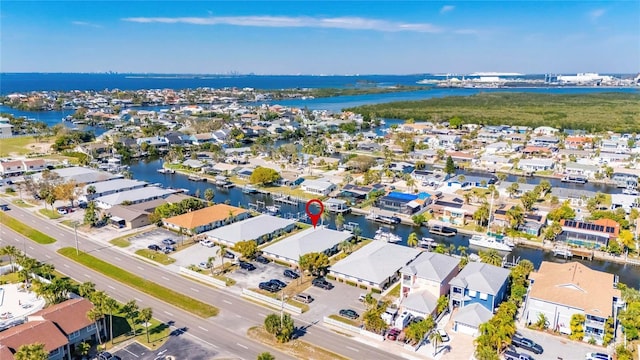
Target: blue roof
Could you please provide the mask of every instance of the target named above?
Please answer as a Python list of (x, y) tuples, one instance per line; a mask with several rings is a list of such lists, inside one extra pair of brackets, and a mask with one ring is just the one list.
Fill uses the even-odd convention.
[(431, 195), (425, 192), (421, 192), (417, 194), (418, 199), (423, 200), (425, 200), (431, 197)]
[(418, 195), (404, 193), (398, 192), (391, 192), (386, 196), (389, 198), (401, 200), (406, 201), (410, 201), (414, 200), (418, 198)]

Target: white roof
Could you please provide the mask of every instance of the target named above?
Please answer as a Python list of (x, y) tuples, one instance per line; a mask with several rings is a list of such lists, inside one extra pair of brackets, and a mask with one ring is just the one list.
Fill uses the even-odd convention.
[(296, 223), (294, 220), (281, 218), (269, 215), (259, 215), (259, 216), (251, 218), (215, 229), (204, 233), (210, 238), (214, 238), (220, 241), (235, 243), (246, 240), (254, 240), (266, 235), (288, 227)]
[(94, 186), (97, 194), (111, 191), (115, 191), (121, 189), (129, 189), (143, 187), (148, 184), (146, 182), (130, 179), (112, 179), (114, 180), (104, 181), (98, 182), (84, 187), (84, 194), (89, 186)]
[(460, 260), (451, 256), (432, 252), (422, 252), (419, 256), (408, 265), (401, 270), (401, 273), (414, 275), (418, 277), (418, 278), (430, 280), (440, 283), (446, 279), (451, 273), (457, 269), (460, 262)]
[[(57, 173), (64, 182), (72, 180), (79, 184), (86, 183), (92, 183), (124, 177), (121, 175), (117, 175), (106, 172), (84, 167), (69, 167), (51, 170), (51, 171)], [(33, 175), (34, 180), (38, 181), (42, 178), (42, 173), (38, 173)]]
[(382, 283), (418, 256), (422, 251), (405, 246), (378, 241), (374, 241), (336, 263), (329, 269), (333, 273), (339, 273), (347, 276), (356, 278), (376, 284)]
[(475, 328), (479, 327), (483, 323), (488, 322), (493, 316), (492, 312), (487, 309), (479, 303), (473, 303), (462, 308), (455, 314), (454, 319), (455, 322), (467, 325)]
[(262, 249), (264, 253), (275, 255), (297, 263), (300, 256), (312, 252), (322, 252), (333, 247), (342, 242), (351, 238), (352, 234), (346, 231), (339, 231), (330, 229), (323, 227), (310, 228), (295, 234), (276, 243)]
[(321, 190), (325, 190), (336, 185), (331, 182), (327, 180), (320, 179), (318, 180), (306, 180), (300, 185), (306, 188), (308, 188)]
[(120, 204), (125, 201), (138, 202), (167, 196), (175, 192), (175, 190), (170, 190), (152, 186), (147, 187), (116, 193), (99, 197), (94, 200), (97, 202), (106, 205), (109, 207)]

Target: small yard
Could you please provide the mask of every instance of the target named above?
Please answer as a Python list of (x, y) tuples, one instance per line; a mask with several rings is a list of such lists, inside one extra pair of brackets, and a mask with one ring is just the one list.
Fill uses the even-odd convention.
[(0, 139), (0, 156), (4, 157), (10, 154), (28, 154), (34, 151), (28, 146), (35, 142), (34, 138), (30, 136), (22, 136), (20, 137), (16, 137)]
[(273, 335), (266, 332), (263, 327), (252, 327), (247, 332), (247, 336), (251, 339), (257, 341), (277, 350), (285, 353), (295, 358), (302, 359), (327, 360), (347, 360), (347, 358), (322, 348), (301, 340), (293, 340), (287, 343), (278, 343)]
[(28, 203), (23, 200), (19, 199), (15, 200), (13, 200), (13, 203), (18, 206), (24, 208), (31, 208), (35, 206), (33, 205)]
[(62, 217), (57, 211), (48, 209), (40, 209), (39, 212), (44, 215), (50, 219), (54, 220), (58, 219)]
[(155, 262), (159, 263), (163, 265), (168, 265), (177, 261), (166, 254), (148, 249), (140, 249), (135, 252), (135, 254), (149, 259)]
[(339, 315), (333, 314), (328, 317), (334, 320), (339, 321), (346, 324), (357, 327), (360, 327), (361, 325), (360, 321), (358, 320), (352, 320), (341, 316)]
[[(130, 321), (126, 319), (125, 314), (120, 311), (114, 314), (113, 319), (113, 344), (116, 345), (129, 340), (135, 337), (135, 340), (148, 347), (154, 348), (158, 348), (169, 338), (170, 330), (169, 326), (155, 319), (152, 319), (149, 324), (149, 342), (147, 342), (146, 331), (144, 324), (135, 324), (135, 335), (134, 333)], [(109, 317), (107, 315), (107, 322), (109, 321)]]
[(297, 294), (297, 292), (292, 292), (288, 286), (279, 292), (275, 293), (267, 292), (269, 291), (254, 288), (250, 290), (275, 299), (281, 300), (283, 290), (286, 298), (284, 302), (290, 305), (294, 306), (300, 309), (303, 313), (309, 311), (309, 305), (291, 299), (291, 297)]
[(5, 284), (10, 283), (8, 284), (16, 283), (20, 282), (20, 278), (17, 272), (13, 272), (8, 274), (2, 275), (0, 275), (0, 284)]

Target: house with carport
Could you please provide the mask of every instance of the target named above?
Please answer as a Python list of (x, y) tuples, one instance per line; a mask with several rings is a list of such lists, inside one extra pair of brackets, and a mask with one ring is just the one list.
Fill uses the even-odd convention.
[(263, 256), (295, 266), (297, 266), (300, 256), (314, 252), (320, 252), (324, 253), (329, 257), (335, 255), (339, 250), (339, 243), (350, 240), (353, 236), (350, 232), (333, 230), (322, 226), (317, 227), (311, 227), (279, 241), (262, 249)]
[(206, 237), (214, 242), (221, 243), (232, 247), (240, 241), (255, 240), (258, 245), (265, 243), (283, 234), (290, 232), (296, 228), (296, 222), (291, 219), (286, 219), (264, 214), (220, 227), (203, 233)]

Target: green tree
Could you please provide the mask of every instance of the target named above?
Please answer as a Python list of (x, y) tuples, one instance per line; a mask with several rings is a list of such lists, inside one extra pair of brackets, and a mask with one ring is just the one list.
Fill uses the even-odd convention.
[(15, 360), (48, 360), (49, 354), (45, 349), (44, 344), (40, 343), (33, 343), (35, 344), (24, 345), (20, 346), (14, 355)]
[(105, 314), (109, 313), (109, 328), (110, 332), (109, 333), (112, 345), (113, 343), (113, 313), (117, 311), (120, 307), (117, 301), (114, 299), (110, 297), (106, 297), (102, 303), (102, 309)]
[(478, 255), (479, 255), (481, 262), (496, 266), (501, 266), (502, 264), (502, 260), (503, 260), (499, 253), (496, 250), (490, 249), (486, 251), (483, 250), (479, 251)]
[(429, 340), (433, 342), (434, 346), (434, 356), (436, 355), (438, 346), (438, 343), (442, 343), (443, 341), (442, 335), (441, 335), (439, 331), (432, 331), (429, 336)]
[(262, 352), (264, 353), (259, 354), (257, 358), (257, 360), (275, 360), (275, 358), (271, 353), (267, 352)]
[(525, 222), (523, 209), (519, 206), (515, 206), (511, 207), (510, 209), (506, 211), (506, 216), (509, 221), (510, 225), (512, 229), (516, 229)]
[(262, 167), (257, 167), (253, 172), (250, 177), (250, 183), (255, 184), (263, 185), (270, 184), (280, 179), (280, 174), (276, 171), (270, 168)]
[(304, 271), (308, 271), (314, 276), (322, 274), (330, 264), (328, 256), (324, 253), (318, 252), (312, 252), (300, 256), (299, 261), (299, 267)]
[(0, 248), (0, 256), (8, 256), (9, 258), (9, 262), (10, 264), (14, 264), (14, 262), (17, 258), (21, 256), (22, 252), (19, 250), (14, 246), (10, 245), (7, 245)]
[(559, 235), (562, 231), (562, 227), (560, 223), (556, 221), (555, 221), (548, 227), (547, 227), (542, 237), (546, 240), (551, 241), (555, 239), (557, 235)]
[(345, 220), (343, 215), (340, 213), (336, 215), (335, 221), (336, 227), (338, 230), (342, 230)]
[(549, 322), (547, 316), (543, 313), (538, 313), (538, 315), (537, 320), (535, 324), (536, 328), (543, 330), (547, 328), (549, 324)]
[(136, 333), (136, 320), (138, 319), (139, 313), (139, 307), (136, 302), (135, 300), (131, 300), (125, 304), (122, 308), (122, 312), (124, 313), (126, 319), (129, 323), (132, 329), (134, 336)]
[(100, 308), (96, 306), (94, 306), (86, 314), (87, 318), (95, 323), (96, 333), (96, 337), (98, 338), (100, 346), (102, 343), (102, 338), (99, 329), (100, 329), (99, 322), (104, 316), (104, 314)]
[(214, 197), (214, 193), (213, 189), (209, 188), (207, 188), (204, 193), (204, 197), (206, 201), (207, 201), (210, 205)]
[(437, 305), (437, 309), (436, 307), (437, 314), (441, 314), (443, 312), (448, 308), (449, 304), (449, 300), (447, 295), (442, 295), (438, 298)]
[(410, 247), (414, 248), (418, 246), (418, 237), (416, 233), (414, 232), (412, 232), (409, 236), (407, 240), (407, 245)]
[(412, 220), (416, 226), (420, 227), (426, 221), (425, 218), (424, 214), (419, 214), (412, 216)]
[(91, 201), (87, 204), (87, 208), (85, 210), (84, 217), (83, 219), (85, 224), (87, 224), (91, 226), (91, 227), (95, 226), (98, 222), (99, 220), (97, 212), (95, 202)]
[(249, 240), (245, 241), (240, 241), (235, 244), (233, 248), (233, 250), (239, 253), (246, 259), (250, 259), (254, 257), (257, 251), (257, 244), (255, 240)]
[(477, 222), (479, 226), (486, 226), (488, 223), (489, 218), (490, 214), (489, 213), (490, 211), (488, 203), (485, 201), (477, 209), (473, 214), (473, 219)]
[(513, 183), (509, 185), (506, 190), (509, 195), (510, 198), (513, 198), (515, 194), (517, 194), (519, 191), (519, 184), (516, 182)]
[(456, 166), (451, 156), (448, 156), (446, 160), (445, 169), (444, 168), (445, 173), (450, 175), (455, 173), (456, 170)]
[(150, 343), (149, 332), (149, 324), (151, 320), (153, 317), (153, 312), (152, 308), (148, 307), (142, 309), (139, 314), (139, 320), (144, 324), (146, 332), (147, 342), (148, 343)]
[(77, 345), (75, 351), (77, 356), (83, 357), (87, 357), (85, 356), (88, 355), (91, 349), (91, 344), (85, 341)]
[(529, 211), (533, 210), (533, 208), (537, 201), (539, 196), (539, 193), (534, 191), (529, 191), (525, 193), (521, 196), (520, 200), (525, 211)]
[(221, 263), (223, 270), (224, 268), (224, 259), (225, 259), (224, 255), (226, 254), (227, 250), (227, 246), (223, 244), (220, 244), (216, 253), (219, 256), (221, 256)]
[(623, 245), (626, 251), (633, 250), (635, 249), (635, 243), (634, 236), (632, 232), (628, 230), (621, 230), (618, 237), (618, 241)]
[(414, 343), (418, 343), (424, 339), (425, 335), (435, 328), (436, 325), (434, 319), (429, 315), (427, 318), (419, 322), (414, 322), (407, 327), (406, 333), (406, 337)]
[(86, 298), (90, 298), (96, 290), (95, 285), (93, 282), (83, 282), (85, 283), (81, 283), (78, 287), (78, 294), (83, 297)]
[(565, 201), (561, 206), (549, 212), (547, 216), (548, 219), (554, 221), (559, 221), (563, 219), (572, 219), (576, 216), (575, 212), (568, 201)]
[(584, 314), (573, 314), (570, 321), (570, 325), (571, 333), (569, 336), (570, 339), (575, 340), (583, 340), (584, 336), (584, 324), (586, 319)]
[(289, 314), (283, 314), (281, 317), (276, 314), (270, 314), (265, 318), (264, 325), (265, 330), (269, 333), (275, 336), (278, 342), (283, 343), (288, 342), (291, 338), (295, 331), (294, 322)]

